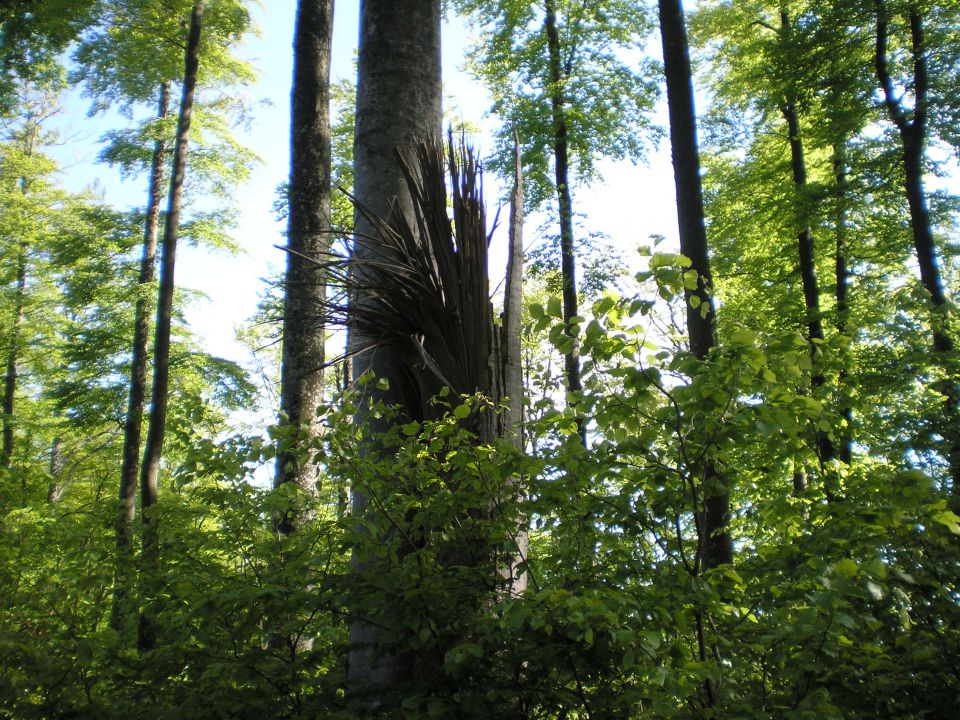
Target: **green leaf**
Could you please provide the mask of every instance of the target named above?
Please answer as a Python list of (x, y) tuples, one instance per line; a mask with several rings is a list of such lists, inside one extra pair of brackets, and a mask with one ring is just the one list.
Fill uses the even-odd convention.
[(835, 573), (843, 577), (851, 578), (855, 576), (859, 570), (856, 562), (849, 558), (843, 558), (835, 563), (833, 568)]
[(957, 515), (949, 510), (943, 510), (933, 515), (933, 520), (947, 527), (952, 533), (960, 535), (960, 516)]

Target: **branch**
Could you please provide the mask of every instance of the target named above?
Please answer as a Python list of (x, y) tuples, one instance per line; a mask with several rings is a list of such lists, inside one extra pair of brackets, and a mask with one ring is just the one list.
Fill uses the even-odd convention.
[(902, 134), (909, 132), (912, 125), (907, 120), (899, 98), (895, 97), (892, 79), (889, 72), (887, 54), (889, 29), (885, 1), (883, 0), (875, 0), (875, 7), (877, 19), (877, 32), (875, 58), (875, 71), (884, 96), (884, 101), (892, 120)]

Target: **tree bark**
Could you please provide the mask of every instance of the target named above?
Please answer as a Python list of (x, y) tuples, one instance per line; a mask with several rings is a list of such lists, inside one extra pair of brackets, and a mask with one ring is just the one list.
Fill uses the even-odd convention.
[[(294, 428), (297, 435), (288, 439), (295, 444), (278, 454), (275, 486), (290, 482), (296, 483), (305, 493), (314, 493), (315, 469), (312, 463), (298, 463), (297, 442), (310, 436), (315, 425), (315, 413), (323, 398), (326, 328), (315, 319), (321, 314), (326, 292), (326, 276), (320, 264), (331, 243), (331, 144), (329, 102), (329, 83), (334, 0), (299, 0), (294, 45), (294, 68), (291, 123), (291, 167), (282, 344), (281, 387), (281, 424)], [(296, 518), (289, 511), (278, 522), (279, 529), (287, 534), (295, 528)]]
[[(410, 152), (416, 140), (438, 141), (441, 125), (440, 0), (362, 0), (360, 11), (357, 104), (354, 145), (354, 191), (357, 201), (377, 217), (388, 218), (392, 212), (402, 213), (413, 225), (413, 205), (395, 151)], [(347, 682), (352, 704), (363, 714), (379, 706), (381, 694), (397, 684), (411, 669), (403, 656), (379, 653), (377, 646), (394, 640), (389, 616), (376, 617), (356, 616), (351, 623)], [(420, 411), (422, 389), (414, 385), (401, 357), (377, 351), (374, 339), (350, 328), (350, 349), (356, 351), (351, 375), (356, 379), (369, 371), (389, 382), (391, 387), (378, 397), (388, 404), (398, 403), (416, 416)], [(370, 259), (373, 252), (362, 239), (375, 233), (364, 214), (356, 214), (354, 255)], [(360, 518), (369, 514), (369, 499), (357, 488), (353, 488), (353, 513)], [(381, 423), (370, 423), (374, 432), (387, 429)], [(354, 558), (357, 571), (369, 570)], [(362, 296), (351, 299), (359, 305), (367, 300)], [(374, 383), (365, 386), (372, 391)]]
[[(133, 526), (136, 510), (136, 492), (139, 473), (142, 427), (148, 377), (150, 293), (155, 275), (155, 260), (160, 211), (164, 192), (163, 181), (167, 150), (166, 138), (161, 134), (156, 138), (151, 164), (142, 254), (135, 308), (131, 369), (127, 414), (125, 419), (116, 539), (118, 553), (111, 616), (111, 627), (120, 631), (127, 614), (122, 606), (132, 584)], [(169, 81), (161, 84), (157, 118), (160, 122), (168, 116), (171, 87)]]
[[(544, 25), (548, 46), (550, 82), (549, 92), (551, 105), (554, 140), (555, 182), (559, 213), (563, 318), (572, 347), (564, 356), (567, 391), (572, 393), (573, 403), (582, 391), (580, 364), (580, 342), (577, 330), (570, 321), (579, 314), (577, 290), (572, 201), (569, 183), (569, 155), (564, 84), (566, 77), (562, 64), (560, 43), (555, 0), (546, 0)], [(577, 422), (581, 442), (586, 446), (586, 432), (584, 419), (578, 415)]]
[[(154, 368), (151, 409), (141, 480), (141, 507), (143, 514), (143, 554), (144, 568), (148, 575), (155, 575), (159, 569), (157, 520), (150, 511), (157, 501), (158, 479), (167, 418), (172, 314), (173, 310), (175, 258), (179, 230), (182, 198), (193, 104), (200, 58), (200, 41), (205, 0), (196, 0), (192, 10), (186, 47), (185, 68), (167, 212), (161, 250), (161, 263), (157, 315), (154, 346)], [(143, 613), (139, 619), (138, 648), (143, 652), (154, 648), (156, 644), (155, 628), (149, 614)]]
[[(687, 323), (691, 353), (704, 362), (716, 343), (712, 282), (705, 225), (696, 124), (696, 117), (687, 40), (681, 0), (659, 0), (659, 14), (667, 90), (671, 144), (677, 199), (680, 247), (682, 254), (691, 259), (691, 268), (698, 274), (698, 288), (686, 291)], [(700, 472), (705, 494), (703, 510), (698, 513), (704, 567), (709, 569), (733, 562), (733, 546), (727, 530), (729, 519), (729, 494), (727, 481), (706, 452), (703, 467)]]
[[(507, 409), (504, 419), (505, 431), (504, 436), (522, 450), (523, 394), (522, 357), (521, 335), (522, 331), (522, 294), (524, 205), (522, 170), (519, 139), (514, 135), (514, 182), (510, 199), (509, 240), (503, 316), (500, 345), (501, 349), (500, 364), (503, 377), (503, 393), (507, 399)], [(525, 526), (521, 526), (516, 532), (516, 553), (508, 568), (506, 593), (516, 596), (522, 595), (527, 586), (528, 580), (525, 568), (517, 570), (526, 561), (528, 549), (528, 534)], [(514, 493), (523, 492), (516, 480), (507, 491)]]
[(953, 359), (954, 343), (949, 323), (947, 302), (930, 221), (923, 179), (927, 133), (929, 86), (923, 18), (912, 4), (909, 14), (911, 40), (910, 49), (913, 62), (913, 84), (914, 106), (911, 114), (904, 106), (894, 87), (888, 64), (889, 22), (885, 0), (874, 0), (877, 23), (876, 31), (875, 71), (889, 116), (899, 132), (904, 170), (904, 188), (910, 211), (911, 229), (921, 280), (930, 300), (934, 351), (946, 377), (938, 387), (944, 396), (944, 412), (939, 431), (945, 442), (945, 456), (948, 462), (955, 504), (960, 502), (960, 393)]

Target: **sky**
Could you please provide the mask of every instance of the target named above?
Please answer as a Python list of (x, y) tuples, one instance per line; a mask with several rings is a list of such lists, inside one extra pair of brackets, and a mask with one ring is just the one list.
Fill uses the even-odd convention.
[[(286, 181), (289, 171), (289, 116), (295, 0), (266, 0), (252, 11), (260, 34), (247, 40), (238, 53), (253, 62), (260, 74), (257, 83), (244, 91), (255, 108), (250, 126), (237, 132), (238, 139), (264, 159), (247, 182), (236, 191), (236, 203), (241, 213), (234, 237), (242, 251), (235, 255), (186, 246), (178, 247), (176, 278), (177, 286), (202, 291), (207, 299), (193, 299), (187, 309), (187, 319), (206, 351), (253, 367), (249, 349), (236, 340), (236, 330), (253, 315), (266, 286), (263, 279), (278, 276), (284, 265), (282, 223), (277, 222), (273, 209), (277, 186)], [(677, 233), (673, 185), (668, 144), (663, 141), (645, 164), (599, 162), (604, 182), (575, 190), (575, 209), (583, 215), (584, 231), (604, 233), (628, 254), (653, 233), (675, 239)], [(146, 200), (146, 176), (122, 179), (112, 168), (96, 162), (101, 134), (130, 122), (114, 112), (93, 118), (85, 117), (89, 103), (77, 89), (68, 93), (58, 122), (63, 141), (52, 153), (64, 169), (63, 180), (68, 189), (76, 191), (92, 186), (110, 203), (119, 208), (143, 207)], [(489, 103), (488, 93), (462, 70), (466, 50), (473, 40), (464, 20), (454, 18), (444, 22), (442, 38), (445, 102), (464, 120), (483, 130), (473, 140), (481, 153), (493, 144), (483, 131), (496, 121), (484, 116)], [(331, 80), (351, 78), (358, 35), (359, 0), (337, 0), (335, 14)], [(491, 249), (493, 286), (497, 264), (504, 262), (505, 226)], [(524, 240), (534, 243), (540, 222), (534, 217), (528, 222)], [(491, 177), (486, 182), (493, 205), (500, 193)]]

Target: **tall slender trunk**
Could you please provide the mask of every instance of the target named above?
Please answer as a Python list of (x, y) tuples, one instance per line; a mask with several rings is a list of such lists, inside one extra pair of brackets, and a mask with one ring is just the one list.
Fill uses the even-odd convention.
[[(414, 227), (412, 202), (395, 150), (410, 151), (416, 140), (434, 140), (439, 137), (441, 124), (440, 0), (362, 0), (360, 10), (357, 103), (354, 143), (354, 190), (357, 201), (374, 214), (385, 219), (392, 212), (402, 213)], [(367, 712), (381, 704), (381, 697), (413, 670), (409, 657), (384, 654), (377, 646), (395, 640), (389, 608), (376, 617), (355, 616), (350, 625), (350, 649), (348, 661), (348, 691), (359, 712)], [(355, 355), (352, 375), (355, 379), (369, 371), (390, 382), (390, 388), (379, 397), (388, 403), (398, 403), (416, 413), (420, 389), (412, 385), (404, 359), (373, 348)], [(369, 500), (357, 487), (352, 491), (354, 516), (363, 517), (369, 514)], [(374, 235), (374, 228), (363, 214), (356, 214), (356, 238)], [(350, 340), (352, 349), (364, 348), (373, 340), (351, 327)], [(353, 253), (368, 259), (375, 252), (365, 243), (357, 240)], [(370, 569), (354, 557), (354, 565), (359, 572)], [(368, 299), (356, 296), (351, 302), (363, 304)], [(374, 430), (385, 430), (380, 423), (370, 422)]]
[[(559, 212), (563, 317), (571, 342), (570, 350), (565, 354), (565, 374), (568, 392), (578, 394), (582, 392), (580, 364), (580, 339), (570, 321), (578, 315), (578, 307), (572, 202), (569, 181), (569, 160), (566, 100), (564, 93), (564, 83), (567, 75), (562, 65), (561, 52), (555, 0), (545, 0), (545, 30), (548, 45), (550, 84), (550, 97), (554, 138), (555, 182)], [(577, 416), (577, 423), (582, 443), (586, 446), (586, 431), (583, 417)]]
[(885, 0), (874, 0), (877, 23), (875, 58), (875, 70), (889, 116), (899, 132), (904, 170), (904, 188), (910, 211), (912, 236), (922, 284), (929, 296), (933, 334), (933, 348), (946, 377), (938, 387), (945, 399), (940, 431), (946, 445), (944, 454), (949, 464), (954, 502), (960, 504), (960, 394), (953, 355), (954, 342), (948, 321), (947, 302), (932, 231), (923, 180), (928, 118), (929, 87), (923, 19), (915, 7), (911, 6), (909, 18), (913, 67), (913, 86), (914, 106), (911, 114), (904, 106), (901, 96), (897, 94), (888, 64), (889, 22)]
[[(659, 0), (659, 14), (666, 80), (681, 252), (691, 260), (691, 267), (698, 275), (698, 288), (686, 291), (687, 325), (691, 352), (702, 361), (706, 360), (710, 351), (716, 345), (715, 312), (712, 296), (712, 283), (705, 226), (693, 90), (686, 33), (681, 0)], [(718, 469), (707, 451), (700, 473), (705, 493), (703, 510), (697, 514), (704, 568), (710, 569), (733, 561), (733, 549), (728, 530), (730, 506), (727, 480)]]
[[(811, 383), (814, 390), (825, 385), (825, 378), (821, 369), (820, 346), (824, 339), (820, 302), (820, 293), (817, 275), (814, 239), (805, 205), (806, 201), (807, 179), (803, 146), (800, 134), (799, 119), (795, 103), (791, 98), (780, 108), (788, 127), (792, 175), (798, 204), (797, 223), (798, 254), (810, 354), (813, 369)], [(815, 429), (815, 442), (818, 459), (821, 467), (825, 467), (835, 456), (835, 449), (829, 435), (819, 429)]]
[[(164, 192), (163, 181), (168, 142), (162, 134), (156, 138), (151, 164), (142, 253), (135, 310), (130, 381), (127, 414), (125, 419), (116, 539), (118, 552), (110, 626), (119, 631), (126, 616), (122, 604), (130, 590), (132, 581), (133, 525), (136, 512), (136, 494), (140, 463), (141, 438), (148, 374), (149, 314), (152, 303), (149, 296), (155, 278), (155, 260), (160, 210)], [(165, 81), (160, 88), (157, 119), (162, 121), (169, 113), (171, 84)]]
[[(6, 361), (4, 384), (2, 415), (2, 445), (0, 445), (0, 467), (11, 468), (14, 453), (15, 401), (18, 378), (18, 365), (26, 299), (26, 287), (29, 246), (26, 240), (20, 240), (17, 260), (16, 287), (14, 301), (13, 316), (9, 332), (9, 344)], [(28, 157), (32, 157), (39, 132), (41, 120), (36, 116), (30, 115), (24, 138), (24, 154)], [(20, 178), (20, 191), (26, 196), (30, 183), (26, 178)]]
[(18, 367), (26, 293), (28, 245), (21, 241), (17, 261), (17, 275), (12, 322), (9, 331), (9, 345), (7, 353), (5, 375), (4, 379), (2, 448), (0, 448), (0, 467), (11, 468), (14, 450), (15, 400), (18, 378)]
[[(523, 387), (521, 344), (522, 324), (521, 312), (522, 304), (523, 244), (524, 207), (522, 168), (519, 139), (514, 135), (514, 183), (510, 199), (509, 240), (503, 316), (500, 344), (503, 394), (507, 399), (507, 411), (504, 418), (505, 436), (518, 448), (522, 449)], [(516, 596), (522, 595), (527, 586), (528, 579), (525, 572), (518, 573), (518, 569), (526, 560), (528, 549), (528, 534), (525, 526), (521, 526), (516, 533), (516, 553), (509, 565), (506, 592)], [(512, 483), (511, 492), (523, 492), (517, 483)]]
[[(294, 45), (294, 67), (291, 126), (291, 164), (282, 346), (281, 384), (281, 424), (309, 432), (315, 425), (315, 411), (322, 401), (325, 352), (325, 328), (315, 320), (321, 312), (326, 292), (326, 278), (320, 264), (331, 243), (331, 145), (329, 103), (329, 83), (334, 0), (299, 0)], [(315, 468), (311, 463), (297, 463), (297, 447), (278, 454), (275, 485), (294, 481), (304, 492), (314, 493)], [(295, 524), (293, 513), (288, 511), (277, 523), (282, 532), (291, 532)]]
[[(157, 501), (157, 486), (167, 418), (171, 332), (173, 308), (175, 259), (186, 165), (189, 133), (200, 58), (200, 40), (205, 0), (196, 0), (192, 10), (185, 56), (185, 69), (166, 219), (163, 237), (157, 315), (154, 346), (154, 370), (150, 416), (141, 479), (141, 506), (143, 513), (143, 560), (146, 573), (155, 576), (159, 569), (157, 520), (150, 511)], [(139, 619), (138, 646), (141, 651), (151, 650), (156, 644), (155, 627), (149, 614), (143, 613)]]
[[(798, 112), (795, 98), (789, 89), (780, 109), (788, 127), (788, 138), (791, 155), (791, 168), (796, 197), (797, 210), (796, 214), (799, 263), (812, 368), (811, 384), (814, 390), (825, 385), (825, 378), (820, 367), (820, 346), (824, 339), (820, 305), (820, 294), (816, 268), (816, 257), (813, 233), (810, 224), (807, 206), (807, 174)], [(829, 435), (819, 428), (814, 428), (814, 436), (817, 455), (822, 469), (835, 457), (835, 449)], [(781, 38), (785, 45), (786, 52), (790, 53), (792, 42), (792, 28), (787, 10), (780, 8)]]
[[(845, 335), (848, 329), (849, 315), (849, 276), (847, 251), (847, 172), (846, 139), (842, 138), (833, 145), (833, 163), (835, 187), (835, 229), (836, 247), (835, 251), (836, 315), (835, 325), (838, 335)], [(838, 453), (838, 459), (847, 466), (851, 463), (853, 440), (852, 428), (853, 416), (852, 408), (846, 387), (849, 381), (848, 360), (846, 353), (841, 366), (838, 385), (839, 413), (845, 423), (841, 429)]]

